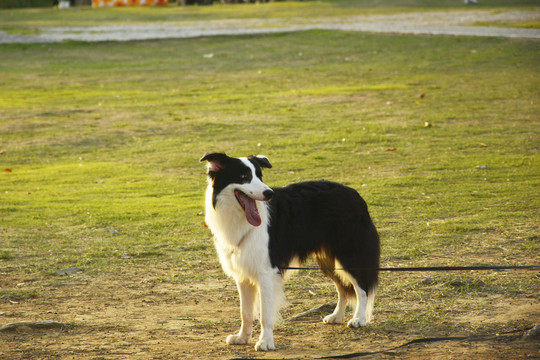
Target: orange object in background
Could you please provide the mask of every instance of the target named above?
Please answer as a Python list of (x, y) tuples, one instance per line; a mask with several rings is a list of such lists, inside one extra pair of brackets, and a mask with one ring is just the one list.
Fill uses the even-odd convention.
[(169, 4), (169, 0), (92, 0), (92, 7), (103, 7), (124, 6), (165, 6)]

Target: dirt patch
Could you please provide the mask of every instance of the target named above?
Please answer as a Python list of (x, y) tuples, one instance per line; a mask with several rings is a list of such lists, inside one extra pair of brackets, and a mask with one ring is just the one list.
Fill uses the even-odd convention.
[[(492, 300), (497, 304), (495, 314), (475, 310), (465, 311), (461, 319), (483, 328), (486, 322), (501, 326), (501, 330), (511, 329), (504, 334), (445, 334), (450, 338), (460, 336), (465, 338), (414, 343), (400, 347), (413, 339), (434, 337), (429, 334), (413, 333), (388, 325), (391, 312), (386, 311), (385, 299), (376, 307), (374, 324), (362, 329), (352, 330), (340, 325), (325, 325), (321, 320), (323, 315), (316, 312), (294, 319), (293, 315), (333, 300), (333, 295), (311, 296), (302, 290), (288, 289), (289, 305), (284, 312), (284, 322), (275, 330), (276, 352), (258, 353), (253, 350), (254, 341), (248, 346), (227, 346), (224, 337), (236, 331), (239, 325), (238, 303), (236, 288), (231, 280), (225, 278), (216, 270), (211, 270), (213, 277), (208, 280), (174, 284), (140, 276), (138, 272), (112, 277), (76, 274), (41, 289), (38, 297), (5, 301), (0, 303), (0, 325), (16, 322), (50, 320), (66, 325), (47, 329), (37, 327), (0, 334), (0, 358), (11, 359), (173, 359), (259, 358), (308, 359), (356, 353), (367, 353), (370, 359), (389, 358), (412, 359), (457, 358), (510, 359), (540, 357), (538, 342), (521, 340), (526, 331), (525, 326), (507, 324), (530, 324), (539, 321), (538, 300), (533, 298), (505, 298), (495, 295)], [(259, 329), (255, 327), (255, 337)]]

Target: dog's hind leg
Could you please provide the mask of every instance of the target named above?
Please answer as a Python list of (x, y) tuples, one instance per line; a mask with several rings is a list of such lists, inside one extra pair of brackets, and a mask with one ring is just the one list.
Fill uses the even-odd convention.
[(242, 320), (240, 331), (235, 335), (229, 335), (226, 340), (229, 345), (242, 345), (247, 343), (251, 337), (253, 325), (253, 314), (257, 288), (252, 283), (245, 281), (237, 281), (237, 286), (240, 297), (241, 319)]
[(335, 258), (327, 253), (324, 248), (315, 254), (315, 258), (322, 272), (334, 282), (338, 295), (338, 301), (334, 312), (323, 319), (323, 322), (329, 324), (339, 324), (343, 323), (347, 302), (347, 291), (341, 278), (335, 273)]
[(352, 284), (356, 295), (356, 305), (354, 313), (352, 319), (346, 325), (351, 328), (357, 328), (366, 325), (367, 321), (366, 315), (368, 303), (368, 296), (366, 292), (360, 287), (355, 279), (351, 279)]
[(339, 324), (343, 323), (347, 302), (347, 293), (344, 287), (338, 279), (333, 279), (338, 295), (338, 301), (335, 309), (332, 314), (326, 316), (323, 320), (324, 323), (333, 324)]

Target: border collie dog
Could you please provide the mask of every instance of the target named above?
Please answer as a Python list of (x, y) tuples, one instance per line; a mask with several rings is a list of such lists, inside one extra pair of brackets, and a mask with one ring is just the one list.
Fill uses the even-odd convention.
[(261, 335), (254, 349), (263, 351), (275, 349), (273, 334), (274, 323), (279, 319), (279, 310), (284, 302), (283, 282), (284, 268), (301, 263), (311, 256), (317, 261), (322, 272), (334, 282), (338, 295), (338, 301), (334, 312), (323, 319), (325, 323), (343, 323), (347, 301), (355, 303), (354, 313), (347, 325), (355, 329), (370, 321), (377, 284), (380, 253), (379, 237), (368, 212), (366, 203), (356, 191), (348, 187), (328, 181), (301, 182), (281, 188), (269, 188), (262, 180), (262, 168), (272, 168), (269, 160), (263, 156), (250, 156), (246, 158), (232, 158), (223, 153), (210, 153), (203, 156), (201, 161), (208, 161), (208, 182), (205, 205), (205, 222), (214, 235), (215, 246), (224, 271), (236, 281), (240, 299), (241, 325), (238, 333), (227, 337), (227, 344), (246, 344), (251, 337), (254, 314), (258, 310), (260, 315)]

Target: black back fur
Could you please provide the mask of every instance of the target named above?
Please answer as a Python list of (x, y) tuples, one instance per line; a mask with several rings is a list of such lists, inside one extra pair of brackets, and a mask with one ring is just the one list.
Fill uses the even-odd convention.
[[(380, 253), (379, 236), (368, 212), (367, 205), (360, 195), (353, 189), (340, 184), (326, 181), (312, 181), (293, 184), (282, 188), (273, 188), (275, 197), (269, 202), (270, 218), (269, 233), (270, 237), (269, 248), (272, 265), (279, 268), (288, 266), (295, 256), (303, 263), (309, 255), (314, 255), (324, 273), (335, 281), (341, 281), (334, 270), (336, 260), (356, 279), (360, 287), (368, 292), (376, 286), (378, 279), (378, 272)], [(353, 292), (353, 288), (342, 283), (348, 292)]]

